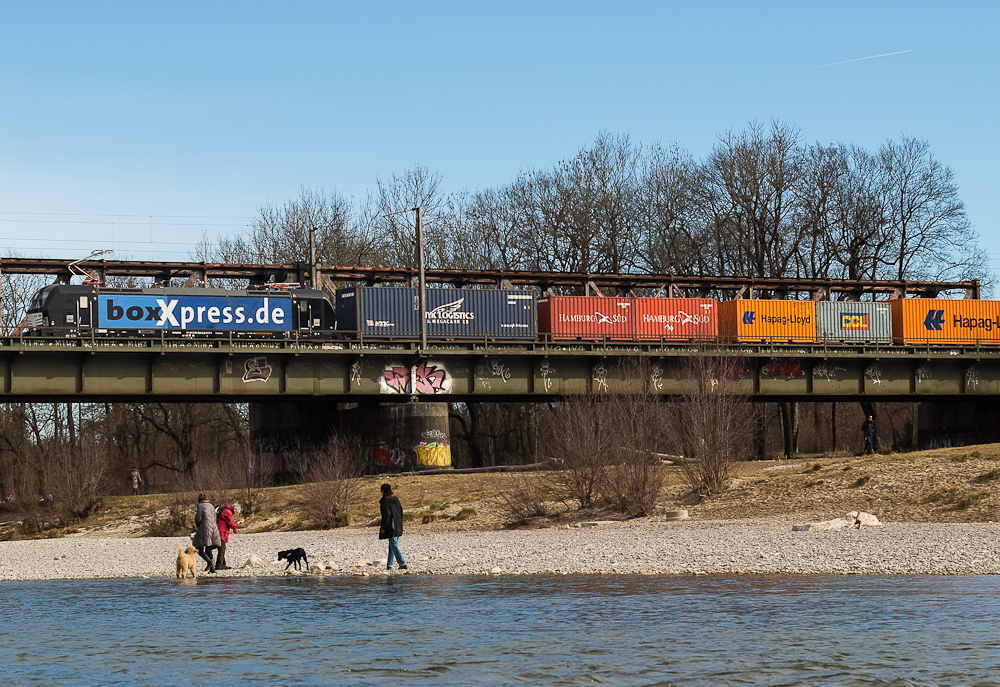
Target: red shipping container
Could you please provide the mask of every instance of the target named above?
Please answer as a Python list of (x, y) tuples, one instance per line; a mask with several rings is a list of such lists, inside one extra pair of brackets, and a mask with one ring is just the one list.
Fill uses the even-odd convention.
[(571, 296), (553, 296), (538, 299), (537, 304), (539, 332), (552, 339), (623, 340), (632, 340), (635, 336), (634, 298), (626, 298)]
[(638, 339), (689, 340), (714, 341), (718, 334), (718, 323), (716, 315), (716, 301), (712, 299), (654, 297), (635, 299), (637, 329)]

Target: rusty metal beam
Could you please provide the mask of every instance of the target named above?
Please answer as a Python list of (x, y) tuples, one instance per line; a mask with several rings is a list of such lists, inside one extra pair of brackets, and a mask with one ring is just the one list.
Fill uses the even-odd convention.
[[(724, 290), (733, 292), (778, 291), (811, 295), (825, 289), (829, 293), (848, 294), (852, 296), (905, 294), (910, 296), (933, 297), (943, 292), (960, 291), (968, 298), (980, 298), (979, 280), (945, 282), (931, 281), (791, 279), (729, 276), (693, 276), (662, 274), (608, 274), (486, 270), (427, 269), (426, 279), (430, 283), (494, 286), (505, 280), (517, 287), (585, 289), (589, 281), (596, 288), (655, 289), (668, 285), (668, 294), (683, 291), (701, 293)], [(308, 265), (304, 263), (277, 265), (171, 262), (113, 261), (98, 260), (79, 263), (80, 268), (106, 276), (121, 276), (189, 279), (194, 276), (207, 278), (246, 279), (258, 285), (268, 281), (304, 283)], [(387, 283), (407, 283), (416, 277), (417, 268), (321, 266), (322, 275), (334, 282)], [(18, 258), (1, 258), (0, 270), (9, 274), (66, 275), (67, 269), (65, 260)]]

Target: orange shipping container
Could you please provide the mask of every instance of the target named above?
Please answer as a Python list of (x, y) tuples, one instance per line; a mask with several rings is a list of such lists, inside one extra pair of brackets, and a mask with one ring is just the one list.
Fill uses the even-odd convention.
[(572, 296), (553, 296), (537, 299), (538, 327), (540, 333), (548, 335), (552, 339), (582, 339), (601, 340), (605, 339), (630, 340), (635, 338), (634, 299), (628, 298)]
[(636, 298), (635, 302), (638, 339), (693, 340), (714, 340), (718, 333), (718, 323), (716, 313), (716, 301), (711, 299), (673, 298)]
[(1000, 301), (990, 300), (964, 300), (909, 298), (891, 300), (893, 340), (897, 343), (915, 344), (924, 343), (955, 344), (1000, 344)]
[(816, 342), (816, 316), (815, 301), (760, 300), (738, 299), (719, 302), (718, 306), (720, 338), (726, 341), (778, 343), (787, 342)]

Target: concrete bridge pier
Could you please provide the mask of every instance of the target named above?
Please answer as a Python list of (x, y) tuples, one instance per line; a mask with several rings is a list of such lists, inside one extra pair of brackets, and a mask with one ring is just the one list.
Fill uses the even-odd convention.
[(381, 471), (443, 469), (452, 468), (448, 410), (448, 403), (417, 402), (413, 403), (388, 403), (375, 405), (359, 406), (355, 411), (353, 426), (359, 430), (364, 444), (370, 452), (370, 469)]
[(366, 470), (376, 472), (452, 468), (448, 410), (448, 403), (370, 403), (348, 404), (317, 400), (313, 402), (250, 403), (250, 437), (260, 458), (262, 470), (275, 475), (278, 480), (291, 480), (304, 472), (308, 455), (313, 448), (324, 444), (335, 434), (360, 439), (363, 463)]

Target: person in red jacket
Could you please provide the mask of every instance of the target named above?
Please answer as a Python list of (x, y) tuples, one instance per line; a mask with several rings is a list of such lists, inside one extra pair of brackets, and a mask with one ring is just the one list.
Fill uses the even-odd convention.
[(217, 523), (221, 541), (221, 545), (217, 556), (216, 569), (231, 569), (226, 562), (225, 555), (227, 544), (230, 534), (237, 534), (237, 525), (241, 525), (242, 521), (238, 522), (235, 520), (233, 507), (229, 504), (224, 504), (220, 510), (217, 517)]

